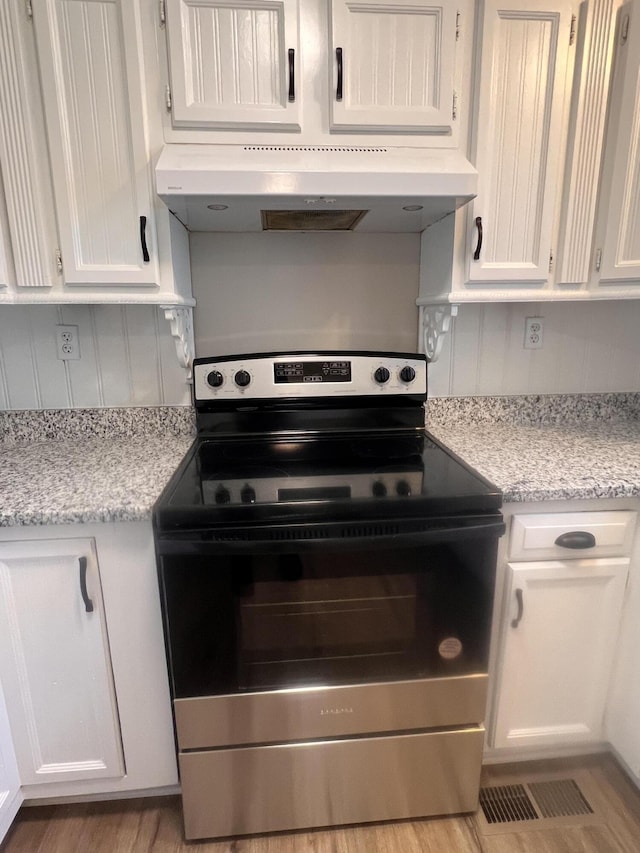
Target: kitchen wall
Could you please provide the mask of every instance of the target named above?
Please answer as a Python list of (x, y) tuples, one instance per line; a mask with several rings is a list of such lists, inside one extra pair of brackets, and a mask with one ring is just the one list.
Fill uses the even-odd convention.
[[(416, 235), (290, 234), (195, 234), (191, 237), (194, 290), (198, 302), (194, 318), (197, 353), (210, 354), (286, 348), (339, 347), (416, 350), (419, 240)], [(169, 326), (159, 308), (151, 306), (1, 306), (0, 311), (0, 410), (108, 406), (188, 405), (191, 393), (176, 357)], [(640, 391), (640, 300), (584, 303), (462, 305), (446, 339), (440, 360), (429, 368), (430, 396)], [(82, 357), (80, 361), (58, 362), (55, 350), (55, 324), (78, 324)], [(544, 347), (540, 350), (523, 350), (524, 320), (528, 315), (544, 317)]]
[(406, 350), (415, 352), (417, 336), (418, 265), (420, 242), (418, 234), (356, 234), (349, 232), (316, 234), (290, 233), (222, 234), (192, 234), (190, 239), (192, 280), (197, 306), (194, 318), (196, 353), (202, 355), (315, 347)]
[[(181, 405), (189, 403), (189, 387), (185, 381), (185, 371), (179, 367), (169, 325), (160, 309), (154, 306), (82, 306), (0, 306), (0, 410), (15, 409), (165, 405)], [(55, 327), (58, 323), (78, 325), (81, 357), (78, 361), (61, 361), (56, 358)]]

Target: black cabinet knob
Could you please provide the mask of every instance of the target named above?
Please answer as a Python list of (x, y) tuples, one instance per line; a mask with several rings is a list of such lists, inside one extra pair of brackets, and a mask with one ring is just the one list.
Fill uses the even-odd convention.
[(237, 386), (241, 387), (245, 387), (249, 385), (251, 381), (251, 376), (246, 370), (240, 370), (235, 373), (234, 380)]
[(375, 370), (374, 377), (375, 381), (379, 384), (385, 384), (389, 380), (390, 376), (389, 370), (385, 367), (380, 367)]
[(207, 376), (207, 383), (212, 387), (217, 388), (221, 386), (224, 382), (224, 378), (222, 374), (216, 370), (212, 370)]

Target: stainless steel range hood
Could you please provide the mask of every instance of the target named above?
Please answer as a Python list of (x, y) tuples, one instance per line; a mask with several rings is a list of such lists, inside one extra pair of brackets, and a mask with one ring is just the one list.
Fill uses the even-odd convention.
[(196, 145), (174, 144), (165, 146), (156, 166), (157, 192), (166, 204), (191, 231), (227, 231), (244, 232), (270, 230), (291, 231), (419, 232), (471, 200), (477, 192), (477, 171), (460, 153), (450, 150), (428, 150), (404, 147), (221, 145)]

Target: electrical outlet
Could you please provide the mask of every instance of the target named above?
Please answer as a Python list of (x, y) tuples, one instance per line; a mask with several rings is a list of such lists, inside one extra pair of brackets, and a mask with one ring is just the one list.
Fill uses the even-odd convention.
[(543, 344), (544, 318), (540, 317), (526, 317), (525, 322), (524, 349), (537, 349), (542, 348)]
[(78, 326), (74, 325), (56, 325), (56, 340), (57, 358), (60, 360), (80, 360), (80, 354)]

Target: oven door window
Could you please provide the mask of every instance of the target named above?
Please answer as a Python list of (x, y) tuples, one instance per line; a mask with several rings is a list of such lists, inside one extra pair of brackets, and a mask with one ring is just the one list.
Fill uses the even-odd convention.
[(410, 548), (216, 556), (162, 557), (161, 565), (166, 629), (175, 698), (306, 686), (341, 684), (465, 674), (486, 671), (496, 543), (484, 541)]

